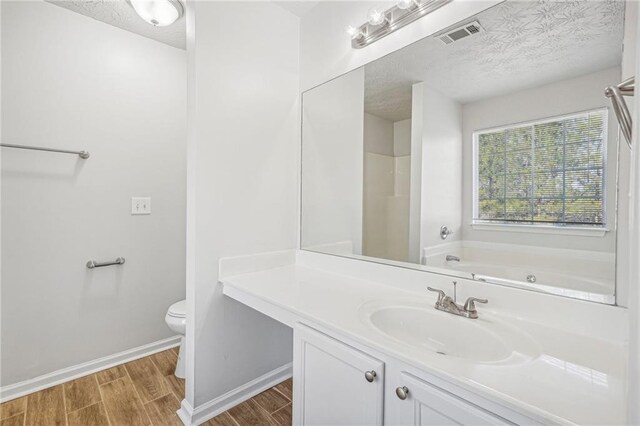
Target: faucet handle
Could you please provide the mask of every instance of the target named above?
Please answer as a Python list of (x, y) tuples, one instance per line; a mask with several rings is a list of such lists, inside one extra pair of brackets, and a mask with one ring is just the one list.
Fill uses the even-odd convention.
[(430, 287), (427, 287), (428, 290), (434, 292), (438, 293), (438, 297), (437, 304), (441, 303), (442, 301), (446, 296), (445, 292), (442, 290)]
[(466, 301), (464, 305), (464, 310), (468, 312), (474, 312), (476, 311), (475, 302), (484, 304), (488, 303), (488, 299), (481, 299), (473, 297), (469, 297)]

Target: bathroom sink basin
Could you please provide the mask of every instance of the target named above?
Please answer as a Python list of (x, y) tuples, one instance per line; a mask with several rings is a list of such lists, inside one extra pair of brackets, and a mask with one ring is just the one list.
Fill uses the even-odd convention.
[(527, 359), (535, 355), (537, 346), (526, 334), (507, 324), (485, 315), (478, 319), (470, 319), (435, 310), (432, 306), (392, 305), (383, 306), (371, 304), (361, 307), (361, 315), (366, 323), (382, 334), (401, 344), (420, 350), (424, 350), (441, 355), (454, 357), (477, 363), (497, 363)]

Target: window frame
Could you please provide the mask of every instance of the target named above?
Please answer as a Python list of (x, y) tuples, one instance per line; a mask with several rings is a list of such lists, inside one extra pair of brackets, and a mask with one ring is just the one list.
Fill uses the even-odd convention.
[[(608, 107), (597, 107), (575, 112), (499, 126), (474, 130), (472, 134), (472, 210), (471, 225), (474, 229), (483, 230), (494, 230), (518, 232), (557, 233), (590, 236), (603, 236), (609, 231), (607, 210), (608, 200), (607, 194), (608, 182), (607, 178), (608, 168), (609, 121), (610, 112)], [(582, 116), (598, 112), (603, 112), (603, 173), (602, 196), (603, 224), (599, 225), (587, 225), (573, 224), (569, 225), (558, 223), (554, 224), (546, 223), (513, 223), (493, 221), (485, 221), (477, 218), (479, 213), (479, 137), (482, 134), (504, 131), (517, 128), (526, 127), (560, 121)]]

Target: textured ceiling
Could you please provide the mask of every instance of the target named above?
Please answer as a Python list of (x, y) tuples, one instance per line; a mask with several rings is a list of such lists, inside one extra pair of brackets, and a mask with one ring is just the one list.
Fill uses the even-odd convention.
[(92, 18), (120, 28), (158, 41), (181, 49), (186, 49), (186, 25), (184, 15), (173, 24), (167, 27), (155, 27), (149, 24), (140, 18), (126, 0), (45, 0), (51, 3)]
[[(165, 27), (155, 27), (147, 23), (140, 18), (126, 0), (45, 0), (45, 1), (120, 28), (158, 41), (182, 49), (186, 49), (186, 25), (184, 16), (171, 26)], [(300, 17), (308, 13), (320, 1), (310, 0), (290, 1), (282, 0), (273, 2), (277, 5)]]
[(622, 57), (624, 2), (611, 0), (593, 1), (588, 0), (559, 2), (546, 1), (506, 1), (466, 21), (478, 20), (485, 32), (445, 45), (439, 39), (429, 37), (365, 66), (365, 112), (394, 121), (411, 118), (411, 85), (422, 81), (451, 98), (463, 103), (526, 89), (620, 65)]

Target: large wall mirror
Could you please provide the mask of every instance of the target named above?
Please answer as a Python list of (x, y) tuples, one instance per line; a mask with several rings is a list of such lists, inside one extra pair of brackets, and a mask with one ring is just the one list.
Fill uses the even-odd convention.
[(391, 264), (605, 303), (615, 303), (617, 234), (628, 232), (617, 221), (617, 209), (625, 208), (628, 179), (617, 178), (628, 171), (629, 147), (619, 143), (619, 127), (603, 89), (621, 81), (625, 4), (619, 1), (583, 1), (561, 2), (508, 0), (454, 26), (303, 93), (301, 249)]

